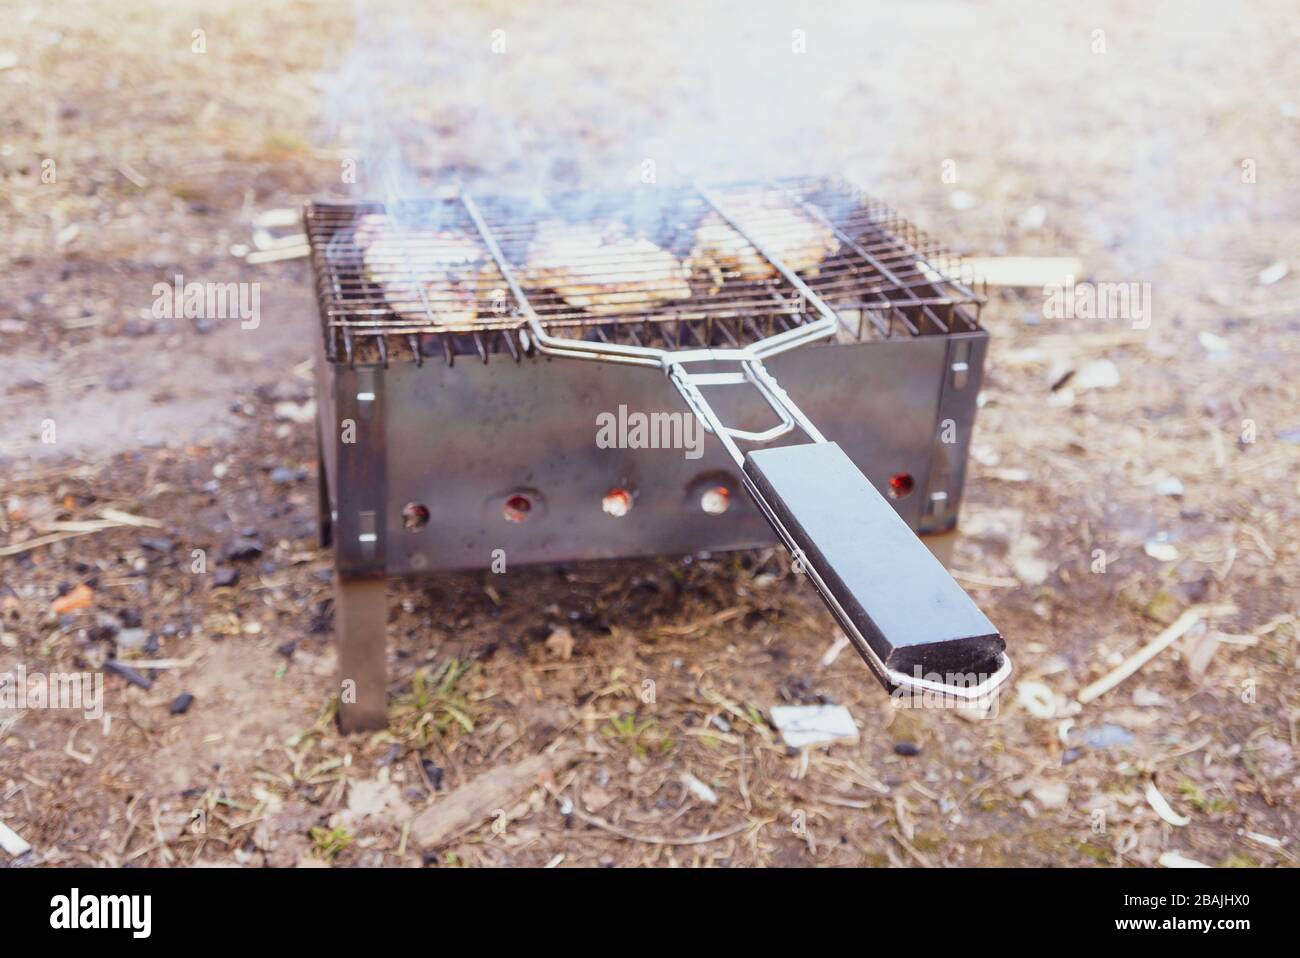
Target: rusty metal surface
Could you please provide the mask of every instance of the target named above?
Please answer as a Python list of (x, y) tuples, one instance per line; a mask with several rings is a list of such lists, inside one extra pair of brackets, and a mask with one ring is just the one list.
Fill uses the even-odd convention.
[[(395, 365), (384, 373), (385, 431), (382, 448), (368, 448), (377, 437), (363, 431), (354, 455), (386, 458), (385, 512), (381, 532), (387, 574), (400, 575), (491, 566), (493, 550), (502, 549), (510, 564), (746, 548), (776, 541), (771, 529), (741, 491), (735, 467), (714, 438), (705, 436), (702, 457), (692, 460), (680, 449), (600, 449), (596, 443), (598, 412), (617, 413), (620, 404), (636, 412), (685, 412), (684, 404), (664, 375), (655, 371), (532, 359), (520, 363)], [(777, 358), (772, 365), (786, 387), (883, 493), (891, 475), (905, 471), (918, 479), (910, 496), (892, 501), (909, 526), (919, 527), (939, 403), (937, 384), (946, 351), (944, 338), (807, 347)], [(735, 421), (758, 429), (768, 424), (769, 413), (750, 395), (719, 392), (716, 402)], [(698, 506), (702, 487), (725, 477), (735, 493), (726, 514), (711, 517)], [(523, 523), (505, 522), (500, 508), (506, 497), (523, 489), (537, 496), (540, 507)], [(373, 483), (343, 478), (342, 511), (355, 511), (381, 499)], [(636, 498), (629, 514), (617, 519), (601, 511), (601, 496), (618, 484), (633, 489)], [(428, 507), (429, 523), (415, 532), (404, 527), (401, 509), (409, 502)], [(969, 435), (964, 433), (952, 454), (964, 457)], [(957, 508), (961, 489), (955, 489), (950, 501)], [(340, 515), (336, 545), (345, 521)]]
[[(742, 490), (737, 468), (715, 437), (705, 436), (702, 458), (687, 459), (683, 450), (598, 448), (596, 438), (598, 413), (687, 413), (683, 399), (660, 370), (541, 359), (517, 336), (519, 317), (494, 298), (480, 317), (462, 328), (433, 323), (426, 296), (423, 314), (394, 312), (392, 300), (368, 282), (356, 235), (358, 218), (383, 209), (373, 204), (311, 204), (305, 214), (325, 335), (318, 342), (317, 385), (326, 505), (340, 570), (350, 575), (404, 575), (489, 566), (497, 549), (514, 564), (742, 548), (775, 542), (774, 533)], [(958, 511), (987, 335), (978, 325), (979, 296), (952, 276), (956, 260), (891, 210), (837, 181), (808, 179), (773, 185), (834, 229), (842, 250), (806, 274), (808, 284), (830, 303), (842, 325), (833, 343), (806, 347), (769, 359), (769, 369), (829, 440), (839, 444), (883, 494), (893, 475), (908, 474), (915, 486), (908, 496), (890, 501), (910, 527), (924, 533), (951, 530)], [(732, 344), (800, 325), (803, 306), (780, 295), (780, 281), (755, 282), (727, 272), (715, 287), (693, 278), (690, 301), (631, 310), (625, 315), (589, 314), (554, 295), (536, 294), (547, 323), (594, 342), (638, 343), (666, 348)], [(705, 205), (677, 196), (675, 207), (656, 192), (657, 211), (640, 204), (637, 226), (683, 257)], [(522, 216), (510, 200), (487, 198), (481, 202), (509, 256), (520, 262), (539, 217)], [(759, 432), (773, 425), (772, 414), (751, 390), (712, 390), (707, 399), (729, 423)], [(459, 224), (463, 209), (451, 199), (425, 201), (398, 217), (425, 216), (424, 231), (411, 233), (413, 248), (444, 241), (427, 230)], [(625, 201), (569, 197), (552, 209), (574, 222), (629, 212)], [(725, 515), (708, 515), (699, 506), (699, 494), (712, 483), (735, 492)], [(617, 519), (601, 510), (601, 497), (615, 486), (634, 492), (632, 511)], [(534, 505), (525, 522), (505, 522), (502, 506), (514, 494), (526, 494)], [(402, 515), (408, 503), (428, 510), (428, 524), (410, 530)], [(340, 438), (344, 419), (357, 423), (354, 444)], [(447, 291), (437, 283), (420, 294)], [(429, 223), (431, 204), (443, 212)]]

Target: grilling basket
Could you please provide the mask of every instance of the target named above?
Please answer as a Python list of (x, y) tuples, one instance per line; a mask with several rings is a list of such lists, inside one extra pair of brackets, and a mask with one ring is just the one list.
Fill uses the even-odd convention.
[[(949, 531), (954, 524), (986, 335), (978, 325), (979, 298), (953, 258), (887, 209), (839, 179), (802, 179), (718, 186), (648, 187), (624, 197), (577, 195), (544, 201), (456, 196), (397, 205), (313, 203), (305, 211), (324, 329), (318, 372), (322, 538), (336, 549), (336, 617), (343, 685), (341, 721), (346, 729), (382, 725), (385, 693), (383, 576), (485, 566), (494, 540), (510, 553), (514, 525), (524, 561), (668, 551), (680, 544), (732, 547), (763, 538), (753, 530), (720, 537), (699, 532), (731, 509), (730, 496), (742, 491), (815, 588), (871, 671), (889, 690), (985, 701), (1012, 672), (1001, 635), (915, 533)], [(582, 421), (618, 400), (648, 396), (644, 370), (658, 371), (717, 444), (698, 465), (648, 456), (624, 460), (605, 495), (580, 515), (566, 511), (597, 460), (559, 420), (564, 397), (584, 405)], [(464, 418), (503, 423), (501, 405), (521, 401), (518, 446), (544, 439), (524, 476), (487, 476), (493, 443), (469, 439)], [(671, 487), (702, 508), (685, 515), (652, 504), (638, 543), (599, 536), (641, 509), (642, 492)], [(903, 452), (922, 477), (918, 507), (904, 501), (917, 482), (910, 470), (873, 483), (815, 421), (851, 441), (858, 459), (878, 476), (877, 447)], [(421, 456), (407, 450), (408, 425), (441, 408), (448, 418), (440, 451)], [(499, 355), (522, 372), (518, 386), (450, 371)], [(898, 403), (898, 418), (929, 425), (879, 447), (896, 425), (854, 412)], [(818, 409), (806, 414), (772, 371), (779, 362), (788, 387), (813, 397)], [(924, 344), (934, 347), (857, 353), (853, 363), (844, 347)], [(499, 468), (509, 471), (511, 436), (496, 431)], [(602, 369), (587, 377), (546, 359), (579, 360)], [(446, 366), (436, 386), (418, 374), (431, 358)], [(466, 486), (479, 482), (480, 509), (469, 509)], [(736, 393), (748, 393), (749, 410), (739, 417)], [(900, 365), (913, 371), (905, 386), (895, 379)], [(429, 529), (441, 547), (419, 543)], [(395, 510), (413, 489), (423, 494)], [(767, 411), (755, 425), (753, 406)]]

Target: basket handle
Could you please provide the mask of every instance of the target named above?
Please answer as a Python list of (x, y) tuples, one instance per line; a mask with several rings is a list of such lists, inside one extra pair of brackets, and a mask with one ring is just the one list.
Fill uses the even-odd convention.
[(797, 570), (807, 573), (863, 658), (887, 687), (950, 695), (971, 701), (988, 695), (1004, 682), (1012, 670), (999, 632), (837, 444), (825, 441), (749, 451), (742, 466), (746, 487), (794, 557)]

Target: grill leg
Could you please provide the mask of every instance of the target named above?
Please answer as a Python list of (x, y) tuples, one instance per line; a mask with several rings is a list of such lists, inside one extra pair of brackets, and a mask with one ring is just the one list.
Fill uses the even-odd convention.
[(320, 451), (322, 447), (319, 426), (317, 430), (318, 468), (318, 541), (320, 548), (329, 548), (332, 544), (332, 529), (331, 506), (329, 493), (327, 469), (324, 458)]
[(386, 724), (386, 645), (385, 638), (387, 615), (385, 584), (382, 577), (350, 578), (335, 574), (335, 627), (339, 666), (340, 705), (338, 715), (340, 730), (346, 733), (384, 728)]

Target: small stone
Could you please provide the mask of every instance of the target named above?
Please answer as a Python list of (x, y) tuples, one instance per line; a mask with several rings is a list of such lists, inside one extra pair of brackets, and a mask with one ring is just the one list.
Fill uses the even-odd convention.
[(232, 587), (239, 579), (239, 574), (238, 570), (228, 567), (220, 567), (213, 572), (213, 587), (217, 588)]
[(1135, 739), (1134, 733), (1122, 726), (1110, 723), (1106, 723), (1101, 725), (1081, 730), (1077, 736), (1080, 743), (1090, 748), (1102, 749), (1114, 746), (1131, 744)]
[(116, 636), (116, 643), (119, 650), (136, 650), (143, 649), (148, 642), (149, 638), (148, 632), (142, 628), (127, 628), (119, 631)]
[(255, 539), (241, 536), (229, 544), (223, 552), (223, 557), (228, 560), (237, 561), (251, 559), (261, 555), (264, 550), (263, 545)]
[(172, 716), (186, 714), (194, 701), (194, 696), (188, 692), (184, 692), (171, 703), (169, 711)]
[(285, 485), (303, 481), (307, 478), (307, 474), (305, 470), (282, 466), (272, 470), (270, 474), (270, 478), (273, 483), (279, 485)]
[(1171, 543), (1157, 539), (1147, 541), (1144, 545), (1144, 551), (1148, 556), (1161, 562), (1173, 562), (1178, 560), (1180, 556), (1178, 549)]
[(1074, 377), (1073, 386), (1080, 391), (1099, 390), (1113, 388), (1120, 384), (1121, 378), (1118, 368), (1110, 359), (1098, 359), (1084, 365)]
[(1175, 476), (1169, 476), (1160, 480), (1155, 486), (1155, 490), (1157, 494), (1176, 498), (1184, 495), (1184, 486), (1181, 480)]
[(1029, 792), (1036, 801), (1046, 809), (1052, 809), (1064, 807), (1068, 803), (1069, 793), (1069, 785), (1063, 782), (1039, 782), (1030, 787)]

